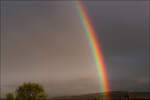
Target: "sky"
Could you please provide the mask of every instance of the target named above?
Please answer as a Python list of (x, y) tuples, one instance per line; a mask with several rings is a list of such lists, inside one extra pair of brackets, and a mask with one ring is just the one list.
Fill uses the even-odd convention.
[[(39, 1), (29, 2), (21, 1), (23, 2), (15, 1), (8, 1), (2, 4), (2, 15), (1, 48), (1, 95), (4, 96), (8, 92), (14, 92), (17, 87), (25, 82), (36, 82), (42, 84), (50, 97), (69, 95), (76, 95), (90, 93), (101, 92), (100, 88), (95, 64), (91, 50), (76, 8), (73, 1)], [(100, 43), (101, 43), (108, 76), (108, 80), (111, 91), (149, 91), (149, 22), (149, 8), (148, 1), (82, 1), (83, 4), (86, 10)]]

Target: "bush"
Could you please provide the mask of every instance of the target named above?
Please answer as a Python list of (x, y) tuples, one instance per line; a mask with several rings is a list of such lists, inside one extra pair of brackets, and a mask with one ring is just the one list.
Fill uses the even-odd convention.
[(7, 93), (6, 96), (6, 100), (15, 100), (14, 95), (11, 93)]
[(15, 99), (15, 100), (19, 100), (17, 95)]
[(96, 95), (95, 100), (100, 100), (100, 98), (101, 97), (97, 96)]
[(16, 96), (18, 99), (19, 100), (32, 100), (30, 99), (35, 100), (37, 100), (38, 96), (39, 97), (43, 98), (42, 97), (46, 99), (38, 99), (39, 100), (47, 100), (47, 94), (45, 92), (43, 87), (39, 84), (35, 83), (29, 83), (31, 82), (27, 83), (22, 84), (24, 85), (19, 86), (17, 90), (16, 91)]
[(36, 100), (47, 100), (48, 98), (48, 97), (44, 92), (42, 92), (38, 94), (37, 93)]

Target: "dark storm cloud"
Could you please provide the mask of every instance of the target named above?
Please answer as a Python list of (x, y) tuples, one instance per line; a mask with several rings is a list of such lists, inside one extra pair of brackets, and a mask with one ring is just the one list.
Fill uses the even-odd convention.
[[(29, 81), (38, 82), (44, 85), (50, 97), (56, 96), (80, 94), (84, 93), (99, 92), (99, 84), (94, 61), (93, 62), (91, 51), (88, 44), (78, 13), (74, 7), (73, 2), (53, 2), (9, 2), (7, 5), (7, 40), (5, 36), (4, 41), (3, 48), (5, 52), (3, 60), (2, 75), (2, 85), (3, 94), (9, 91), (14, 91), (14, 89), (25, 81)], [(86, 8), (92, 22), (94, 28), (100, 40), (104, 54), (104, 56), (107, 67), (109, 79), (109, 82), (111, 90), (134, 90), (139, 91), (144, 90), (148, 90), (148, 64), (147, 60), (148, 48), (147, 38), (148, 32), (148, 5), (144, 2), (120, 2), (102, 1), (88, 2), (88, 1), (83, 3)], [(7, 41), (7, 49), (5, 46)], [(6, 56), (6, 49), (8, 54)]]
[[(126, 83), (126, 87), (123, 88), (127, 90), (132, 90), (133, 85), (133, 89), (138, 90), (142, 90), (141, 86), (143, 86), (143, 90), (149, 89), (148, 88), (149, 83), (146, 83), (140, 86), (140, 88), (136, 89), (134, 88), (139, 86), (137, 82), (134, 81), (139, 77), (146, 77), (147, 80), (149, 76), (148, 54), (149, 42), (148, 43), (149, 29), (148, 25), (149, 15), (149, 11), (147, 2), (130, 1), (124, 2), (115, 2), (111, 1), (109, 2), (84, 2), (85, 5), (91, 19), (94, 27), (99, 37), (100, 43), (102, 44), (103, 50), (105, 56), (106, 62), (108, 68), (108, 72), (110, 77), (110, 84), (112, 80), (116, 83), (111, 84), (113, 89), (116, 89), (112, 86), (115, 84), (123, 84), (117, 89), (123, 89), (122, 85), (123, 87)], [(130, 83), (134, 83), (131, 87)]]

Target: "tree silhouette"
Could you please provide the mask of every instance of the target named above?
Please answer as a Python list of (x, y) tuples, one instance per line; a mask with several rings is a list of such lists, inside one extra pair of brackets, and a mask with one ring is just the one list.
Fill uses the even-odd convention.
[(17, 88), (16, 93), (16, 97), (20, 100), (41, 100), (38, 98), (40, 98), (39, 94), (43, 94), (42, 97), (46, 99), (42, 99), (45, 100), (47, 100), (47, 95), (44, 90), (44, 89), (40, 84), (34, 83), (32, 83), (28, 82), (30, 83), (25, 83)]

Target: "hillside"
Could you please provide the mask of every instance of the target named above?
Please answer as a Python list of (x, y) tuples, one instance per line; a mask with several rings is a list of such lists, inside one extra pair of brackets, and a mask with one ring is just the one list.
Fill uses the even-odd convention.
[[(121, 92), (117, 91), (115, 92), (111, 92), (109, 93), (111, 97), (111, 100), (150, 100), (150, 92)], [(97, 98), (101, 99), (99, 100), (104, 100), (103, 96), (104, 98), (104, 93), (91, 93), (93, 94), (89, 94), (74, 96), (66, 96), (53, 98), (50, 100), (95, 100)]]

